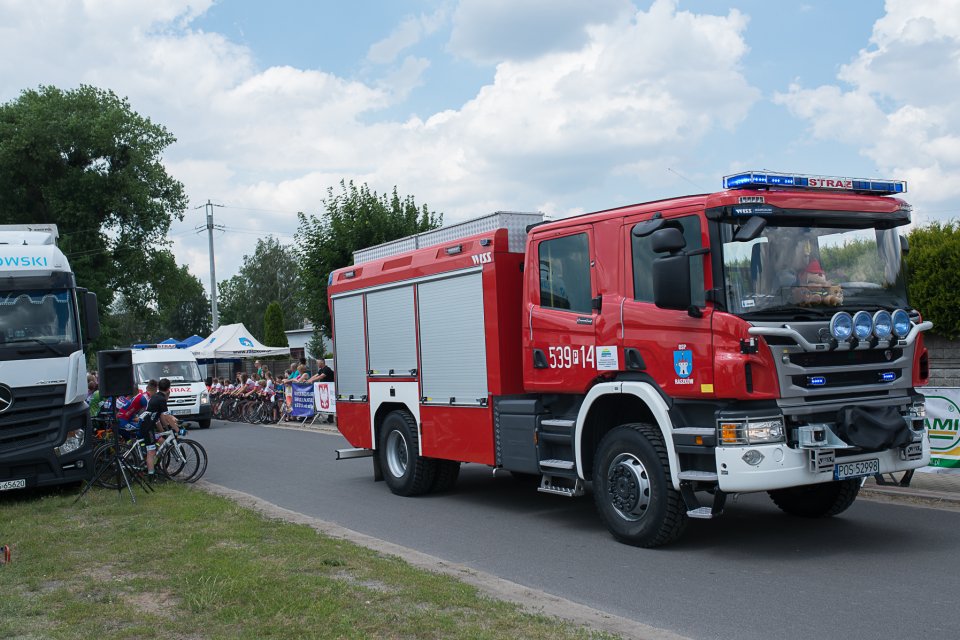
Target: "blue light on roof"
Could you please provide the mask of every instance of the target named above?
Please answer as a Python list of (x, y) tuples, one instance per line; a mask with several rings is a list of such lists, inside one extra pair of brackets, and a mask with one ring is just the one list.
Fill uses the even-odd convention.
[(855, 178), (832, 176), (820, 176), (750, 171), (723, 177), (723, 185), (725, 189), (744, 188), (785, 187), (811, 189), (834, 190), (881, 195), (887, 195), (905, 193), (907, 189), (906, 181)]

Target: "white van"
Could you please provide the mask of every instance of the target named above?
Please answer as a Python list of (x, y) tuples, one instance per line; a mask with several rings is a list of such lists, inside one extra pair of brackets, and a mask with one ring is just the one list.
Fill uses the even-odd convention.
[(149, 380), (167, 378), (171, 383), (170, 393), (167, 403), (170, 413), (182, 420), (197, 421), (199, 428), (209, 428), (211, 423), (211, 408), (208, 391), (202, 378), (195, 356), (189, 350), (173, 348), (146, 348), (133, 350), (132, 357), (134, 368), (134, 376), (139, 389), (144, 390)]

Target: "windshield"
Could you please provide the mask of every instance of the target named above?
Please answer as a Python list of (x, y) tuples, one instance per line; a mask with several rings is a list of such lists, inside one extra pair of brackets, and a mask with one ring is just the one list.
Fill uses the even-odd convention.
[(831, 315), (836, 309), (871, 310), (907, 307), (907, 293), (901, 259), (901, 245), (896, 229), (841, 227), (813, 227), (787, 226), (789, 220), (777, 219), (778, 226), (771, 219), (759, 237), (747, 242), (733, 242), (734, 224), (721, 224), (727, 307), (728, 311), (741, 315), (771, 315), (780, 312), (798, 313), (802, 311), (815, 315)]
[(0, 345), (22, 343), (38, 343), (46, 345), (74, 344), (78, 343), (77, 326), (72, 294), (69, 290), (18, 290), (16, 291), (0, 291)]
[(160, 362), (136, 364), (135, 369), (138, 384), (145, 384), (152, 379), (158, 380), (166, 378), (173, 382), (198, 382), (202, 380), (197, 362), (189, 361), (174, 361), (170, 362)]

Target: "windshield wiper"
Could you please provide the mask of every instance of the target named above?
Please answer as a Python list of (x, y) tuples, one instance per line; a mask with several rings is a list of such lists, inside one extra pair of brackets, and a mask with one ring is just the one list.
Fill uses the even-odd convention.
[[(54, 344), (46, 342), (38, 338), (27, 337), (8, 341), (4, 344), (8, 345), (20, 343), (22, 344), (29, 343), (34, 343), (40, 345), (46, 349), (51, 351), (59, 356), (64, 355), (59, 348), (55, 347)], [(24, 354), (33, 353), (37, 353), (38, 351), (27, 348), (29, 349), (19, 349), (18, 353)]]

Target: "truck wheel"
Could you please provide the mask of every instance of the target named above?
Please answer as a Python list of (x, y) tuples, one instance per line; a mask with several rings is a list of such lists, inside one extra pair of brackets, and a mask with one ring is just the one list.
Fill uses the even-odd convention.
[(199, 420), (197, 423), (199, 429), (209, 429), (211, 425), (211, 419), (206, 419), (204, 420)]
[(810, 485), (770, 491), (768, 493), (775, 504), (783, 511), (791, 515), (810, 518), (830, 517), (841, 513), (851, 506), (858, 495), (862, 481), (858, 479), (851, 479), (820, 484)]
[(461, 463), (457, 461), (441, 460), (437, 460), (433, 462), (436, 466), (434, 481), (430, 492), (438, 493), (450, 491), (455, 487), (460, 471)]
[(593, 490), (596, 506), (601, 518), (615, 538), (621, 542), (640, 547), (654, 547), (666, 544), (678, 538), (688, 522), (681, 494), (673, 488), (670, 480), (668, 455), (658, 429), (648, 424), (628, 424), (613, 429), (601, 440), (593, 466)]
[(418, 437), (415, 420), (406, 411), (394, 411), (387, 415), (381, 428), (379, 452), (384, 479), (392, 492), (398, 495), (411, 496), (423, 494), (430, 490), (433, 484), (437, 461), (426, 459), (419, 455)]

